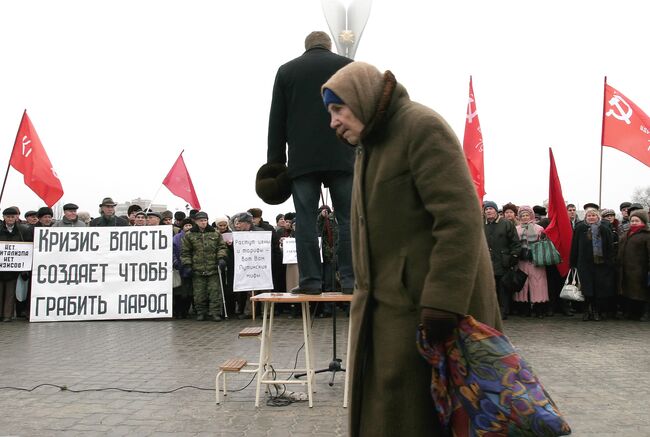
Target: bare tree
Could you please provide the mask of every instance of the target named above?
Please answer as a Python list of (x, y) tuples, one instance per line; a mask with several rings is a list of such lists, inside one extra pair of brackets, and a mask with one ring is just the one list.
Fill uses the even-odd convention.
[(650, 186), (646, 186), (644, 187), (639, 187), (635, 188), (632, 198), (632, 202), (637, 202), (644, 206), (644, 208), (650, 208)]

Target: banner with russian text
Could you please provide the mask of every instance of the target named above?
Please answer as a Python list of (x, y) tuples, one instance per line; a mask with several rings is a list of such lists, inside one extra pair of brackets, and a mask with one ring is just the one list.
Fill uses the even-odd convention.
[(273, 290), (273, 286), (271, 264), (271, 231), (237, 231), (232, 233), (233, 237), (234, 263), (234, 275), (233, 290), (236, 292), (240, 291)]
[(30, 271), (32, 267), (32, 256), (33, 244), (30, 242), (0, 241), (0, 271)]
[[(297, 253), (296, 242), (295, 238), (287, 237), (282, 240), (283, 264), (298, 264)], [(322, 245), (322, 237), (318, 237), (319, 248), (320, 258), (321, 263), (323, 262)]]
[(165, 318), (172, 317), (172, 226), (147, 226), (143, 227), (44, 228), (35, 228), (32, 276), (32, 289), (30, 322), (48, 321)]

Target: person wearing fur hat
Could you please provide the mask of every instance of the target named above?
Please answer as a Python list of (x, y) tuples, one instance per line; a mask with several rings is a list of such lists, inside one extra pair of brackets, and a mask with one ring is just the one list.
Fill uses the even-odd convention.
[(510, 221), (515, 227), (518, 223), (517, 219), (518, 207), (514, 204), (510, 202), (502, 206), (503, 216), (505, 219), (509, 221)]
[(621, 238), (618, 251), (618, 292), (628, 300), (626, 312), (629, 318), (644, 321), (650, 321), (650, 229), (648, 225), (648, 213), (643, 210), (635, 210), (630, 215), (629, 219), (630, 225), (628, 231)]
[[(479, 203), (459, 141), (447, 123), (434, 111), (411, 100), (405, 88), (389, 70), (383, 73), (373, 66), (360, 62), (353, 62), (340, 70), (323, 85), (321, 92), (330, 114), (330, 125), (340, 139), (356, 149), (352, 204), (353, 251), (356, 286), (350, 314), (351, 349), (351, 392), (349, 432), (351, 436), (439, 436), (443, 432), (432, 404), (430, 390), (432, 368), (419, 354), (413, 337), (421, 324), (430, 343), (445, 341), (457, 325), (459, 316), (470, 314), (482, 322), (501, 329), (501, 319), (495, 291), (493, 270), (483, 228)], [(394, 211), (399, 212), (401, 222), (406, 224), (404, 231), (387, 234), (394, 226)], [(302, 217), (298, 217), (298, 230), (303, 227)], [(463, 214), (458, 213), (458, 205), (463, 206)], [(336, 203), (333, 210), (340, 212)]]
[(546, 207), (538, 205), (534, 205), (533, 209), (535, 216), (535, 223), (540, 225), (544, 229), (549, 225), (550, 221), (547, 217), (547, 211)]
[(502, 284), (502, 278), (509, 270), (517, 266), (519, 254), (521, 250), (521, 245), (516, 230), (515, 226), (510, 220), (497, 216), (497, 206), (495, 202), (489, 201), (483, 203), (485, 222), (484, 228), (495, 278), (496, 292), (499, 304), (502, 320), (507, 319), (510, 309), (511, 293), (505, 290)]
[(194, 225), (181, 240), (181, 262), (184, 267), (191, 269), (193, 286), (194, 304), (197, 316), (197, 321), (203, 321), (209, 318), (216, 322), (222, 321), (222, 308), (223, 302), (219, 277), (219, 269), (225, 267), (228, 254), (228, 249), (220, 233), (208, 224), (208, 217), (207, 213), (200, 211), (195, 214)]
[(574, 231), (571, 249), (570, 266), (577, 269), (586, 306), (583, 316), (584, 321), (592, 320), (599, 321), (604, 317), (603, 310), (611, 298), (615, 296), (615, 256), (613, 234), (609, 225), (602, 222), (597, 208), (588, 207), (585, 212), (584, 221), (578, 224)]
[(54, 223), (53, 216), (54, 214), (52, 209), (46, 206), (39, 208), (37, 213), (38, 221), (35, 225), (35, 227), (52, 227)]
[(299, 57), (281, 66), (276, 75), (269, 118), (267, 164), (287, 165), (288, 176), (291, 180), (291, 194), (300, 226), (296, 228), (296, 242), (298, 263), (300, 267), (299, 286), (292, 290), (296, 293), (321, 294), (322, 275), (315, 213), (318, 207), (322, 184), (329, 189), (334, 208), (337, 212), (340, 227), (339, 262), (342, 286), (345, 292), (351, 293), (354, 286), (350, 240), (350, 205), (354, 156), (353, 150), (337, 140), (335, 135), (328, 127), (328, 114), (319, 95), (320, 86), (337, 71), (352, 60), (331, 52), (332, 41), (326, 32), (314, 31), (305, 38), (305, 52)]
[(529, 314), (532, 310), (538, 318), (543, 318), (546, 313), (546, 304), (549, 300), (547, 277), (545, 267), (533, 265), (530, 249), (531, 245), (540, 240), (544, 233), (544, 228), (535, 223), (535, 215), (534, 210), (529, 206), (523, 205), (518, 208), (518, 219), (520, 223), (516, 228), (521, 244), (521, 254), (518, 265), (519, 269), (527, 274), (528, 278), (522, 290), (514, 295), (514, 301), (518, 303), (519, 309), (525, 314)]

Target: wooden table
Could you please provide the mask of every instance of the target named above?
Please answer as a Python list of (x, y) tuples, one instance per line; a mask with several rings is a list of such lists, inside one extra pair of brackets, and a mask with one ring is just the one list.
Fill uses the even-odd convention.
[[(313, 391), (314, 365), (311, 326), (311, 318), (309, 308), (309, 302), (351, 302), (353, 295), (338, 293), (324, 293), (317, 295), (282, 293), (265, 293), (251, 297), (251, 302), (264, 302), (263, 312), (262, 335), (260, 349), (255, 406), (259, 407), (261, 384), (296, 384), (307, 385), (307, 394), (309, 407), (313, 407), (312, 396)], [(300, 303), (302, 308), (302, 315), (305, 357), (305, 368), (281, 369), (269, 369), (272, 362), (272, 337), (274, 310), (275, 303)], [(289, 373), (304, 372), (306, 376), (305, 380), (289, 380), (269, 379), (268, 375), (273, 372), (277, 373)], [(349, 382), (349, 371), (345, 372), (343, 407), (347, 407)], [(347, 351), (345, 360), (347, 369), (349, 364), (350, 348), (350, 329), (348, 329)]]

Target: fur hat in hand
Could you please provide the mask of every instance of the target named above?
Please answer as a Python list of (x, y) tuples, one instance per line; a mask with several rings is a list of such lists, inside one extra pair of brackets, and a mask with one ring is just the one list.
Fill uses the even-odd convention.
[(288, 200), (291, 195), (291, 181), (288, 175), (288, 171), (285, 164), (275, 163), (268, 163), (261, 166), (256, 175), (255, 188), (257, 194), (265, 203), (273, 205), (280, 204)]

